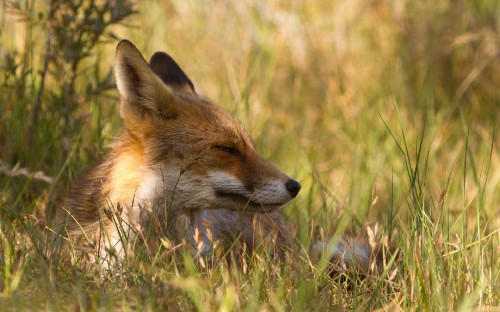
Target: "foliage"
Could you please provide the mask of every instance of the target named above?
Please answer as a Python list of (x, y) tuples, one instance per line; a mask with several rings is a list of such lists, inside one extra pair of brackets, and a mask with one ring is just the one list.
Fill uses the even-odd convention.
[[(3, 1), (0, 7), (0, 305), (12, 309), (132, 309), (265, 310), (385, 309), (422, 310), (452, 310), (487, 309), (499, 305), (500, 192), (500, 142), (496, 122), (500, 117), (499, 85), (500, 77), (499, 1), (385, 1), (169, 1), (44, 1)], [(103, 277), (98, 273), (47, 261), (44, 246), (54, 210), (59, 208), (64, 194), (73, 180), (100, 158), (106, 146), (121, 129), (112, 69), (116, 38), (129, 38), (149, 57), (156, 50), (167, 50), (191, 77), (200, 90), (240, 118), (255, 139), (260, 152), (304, 184), (302, 192), (283, 212), (296, 231), (298, 244), (306, 250), (313, 239), (350, 233), (369, 233), (379, 243), (389, 242), (399, 252), (392, 269), (381, 276), (330, 275), (324, 266), (312, 264), (304, 252), (278, 262), (259, 255), (230, 267), (223, 263), (213, 267), (196, 264), (190, 255), (165, 251), (154, 255), (132, 255), (119, 274)]]

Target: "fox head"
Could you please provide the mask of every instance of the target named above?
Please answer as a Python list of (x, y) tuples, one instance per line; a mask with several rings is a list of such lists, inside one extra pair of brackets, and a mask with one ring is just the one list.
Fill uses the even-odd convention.
[[(148, 64), (136, 47), (128, 41), (122, 40), (117, 47), (115, 62), (115, 72), (117, 84), (121, 99), (120, 106), (120, 115), (124, 122), (134, 156), (137, 166), (132, 166), (139, 171), (139, 184), (136, 188), (137, 198), (152, 202), (165, 201), (175, 209), (200, 209), (221, 208), (259, 212), (268, 212), (276, 210), (298, 194), (301, 185), (258, 154), (251, 139), (239, 123), (221, 108), (202, 96), (197, 94), (191, 81), (184, 72), (168, 54), (161, 52), (155, 53)], [(114, 175), (120, 177), (119, 169)]]

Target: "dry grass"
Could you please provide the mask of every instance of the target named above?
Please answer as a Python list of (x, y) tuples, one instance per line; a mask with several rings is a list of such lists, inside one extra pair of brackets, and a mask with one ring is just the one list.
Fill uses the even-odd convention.
[[(0, 304), (9, 309), (142, 309), (252, 310), (322, 310), (326, 309), (447, 310), (493, 309), (499, 305), (500, 197), (500, 142), (496, 122), (500, 116), (499, 86), (500, 78), (499, 4), (495, 1), (318, 1), (140, 1), (135, 7), (139, 13), (125, 17), (110, 26), (94, 45), (79, 49), (54, 39), (48, 70), (42, 79), (48, 34), (57, 22), (70, 34), (73, 26), (50, 16), (49, 1), (5, 1), (0, 8), (0, 162), (11, 171), (17, 163), (27, 174), (39, 171), (55, 180), (53, 184), (0, 171)], [(303, 184), (301, 195), (283, 211), (297, 232), (297, 240), (306, 247), (313, 238), (310, 230), (316, 226), (326, 235), (377, 229), (376, 237), (391, 239), (401, 257), (396, 261), (397, 276), (369, 277), (355, 283), (327, 275), (323, 267), (310, 266), (303, 254), (280, 264), (258, 256), (244, 272), (224, 265), (207, 269), (194, 264), (188, 255), (170, 258), (159, 264), (138, 255), (127, 263), (123, 274), (102, 279), (98, 275), (48, 263), (43, 255), (44, 228), (71, 182), (101, 156), (106, 146), (121, 127), (117, 112), (117, 93), (108, 77), (117, 41), (112, 35), (132, 40), (147, 57), (162, 49), (174, 57), (194, 81), (198, 89), (236, 115), (255, 138), (259, 151)], [(32, 122), (38, 93), (41, 97), (37, 123)], [(73, 54), (88, 48), (89, 55)]]

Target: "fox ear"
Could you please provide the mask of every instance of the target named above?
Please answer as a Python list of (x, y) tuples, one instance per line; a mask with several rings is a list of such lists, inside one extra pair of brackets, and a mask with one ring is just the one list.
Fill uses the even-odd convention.
[(157, 52), (151, 57), (149, 66), (153, 71), (163, 82), (165, 84), (175, 90), (181, 91), (187, 93), (196, 94), (194, 86), (191, 81), (185, 73), (174, 60), (171, 56), (166, 53), (162, 52)]
[(183, 104), (174, 94), (171, 88), (162, 83), (162, 82), (149, 67), (146, 61), (136, 47), (130, 42), (126, 40), (121, 40), (117, 47), (115, 59), (115, 75), (118, 89), (121, 97), (120, 114), (126, 123), (133, 120), (142, 121), (146, 115), (152, 116), (154, 118), (174, 118), (179, 114)]

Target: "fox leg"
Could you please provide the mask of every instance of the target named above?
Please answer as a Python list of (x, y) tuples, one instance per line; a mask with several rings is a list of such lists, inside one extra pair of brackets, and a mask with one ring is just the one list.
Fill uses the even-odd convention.
[(377, 253), (372, 249), (367, 240), (353, 238), (347, 236), (345, 237), (341, 237), (335, 241), (317, 241), (312, 244), (310, 248), (310, 255), (313, 261), (318, 261), (324, 256), (333, 265), (334, 271), (356, 270), (363, 272), (368, 272), (374, 257)]
[[(193, 243), (193, 255), (209, 255), (213, 250), (215, 242), (221, 242), (224, 247), (230, 247), (243, 244), (247, 252), (251, 253), (257, 250), (265, 250), (282, 257), (285, 251), (290, 250), (298, 251), (298, 245), (294, 240), (289, 228), (285, 222), (283, 217), (279, 212), (265, 213), (241, 212), (224, 209), (209, 209), (198, 211), (192, 215), (189, 222), (183, 226), (189, 229), (185, 238)], [(371, 247), (367, 239), (343, 236), (336, 240), (316, 241), (310, 246), (309, 254), (314, 263), (324, 258), (332, 264), (333, 271), (347, 271), (356, 270), (362, 272), (369, 272), (373, 264), (379, 269), (382, 262), (379, 251)]]
[(252, 252), (259, 248), (263, 248), (274, 253), (281, 253), (292, 246), (290, 231), (279, 212), (263, 213), (245, 212), (241, 212), (225, 209), (208, 209), (195, 212), (187, 219), (183, 219), (183, 228), (188, 229), (187, 233), (183, 234), (187, 240), (193, 242), (194, 248), (194, 254), (202, 255), (207, 254), (213, 249), (213, 245), (217, 242), (221, 243), (224, 247), (243, 246), (247, 251)]

